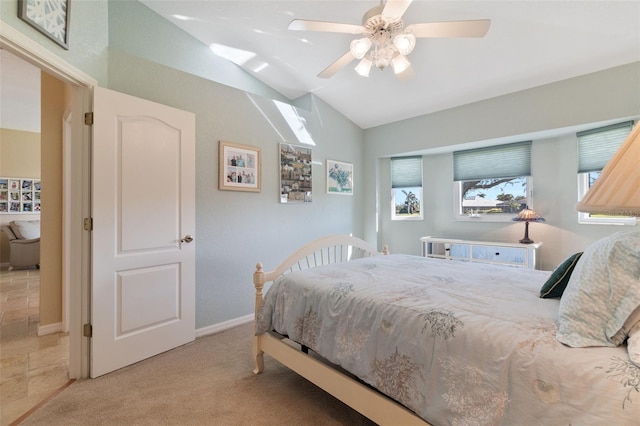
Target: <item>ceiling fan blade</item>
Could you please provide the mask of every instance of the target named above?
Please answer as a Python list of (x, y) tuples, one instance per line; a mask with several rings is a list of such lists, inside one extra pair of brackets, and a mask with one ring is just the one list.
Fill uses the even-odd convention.
[(335, 73), (347, 65), (356, 58), (350, 53), (352, 52), (348, 52), (338, 59), (318, 74), (318, 77), (323, 78), (328, 78), (332, 77)]
[(442, 37), (483, 37), (489, 29), (491, 21), (487, 18), (482, 20), (451, 21), (445, 22), (437, 22), (413, 24), (406, 27), (404, 32), (411, 33), (420, 38), (431, 37), (435, 38)]
[(384, 8), (381, 14), (384, 20), (388, 22), (393, 22), (401, 18), (409, 6), (412, 2), (412, 0), (387, 0)]
[(321, 21), (294, 19), (289, 23), (288, 30), (309, 31), (331, 32), (354, 34), (361, 34), (367, 31), (362, 25), (360, 25), (337, 23)]

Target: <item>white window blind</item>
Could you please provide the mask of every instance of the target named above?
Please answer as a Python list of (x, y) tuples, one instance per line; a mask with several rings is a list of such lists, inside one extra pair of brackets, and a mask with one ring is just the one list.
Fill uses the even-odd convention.
[(578, 143), (578, 173), (582, 173), (593, 172), (602, 170), (620, 146), (632, 129), (633, 125), (633, 121), (629, 121), (612, 125), (580, 132), (577, 133)]
[(391, 178), (392, 188), (399, 188), (422, 187), (422, 163), (423, 161), (421, 156), (413, 156), (409, 157), (403, 157), (391, 158)]
[(531, 141), (526, 141), (522, 142), (453, 152), (454, 168), (454, 181), (460, 181), (499, 178), (529, 176), (531, 175)]

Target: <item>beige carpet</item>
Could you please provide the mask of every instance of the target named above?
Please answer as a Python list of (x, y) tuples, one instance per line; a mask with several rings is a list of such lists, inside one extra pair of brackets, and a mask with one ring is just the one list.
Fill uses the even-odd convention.
[(265, 372), (259, 375), (252, 374), (251, 344), (252, 324), (246, 324), (218, 334), (201, 338), (192, 343), (98, 378), (77, 381), (28, 417), (20, 425), (373, 425), (370, 421), (271, 358), (265, 355)]

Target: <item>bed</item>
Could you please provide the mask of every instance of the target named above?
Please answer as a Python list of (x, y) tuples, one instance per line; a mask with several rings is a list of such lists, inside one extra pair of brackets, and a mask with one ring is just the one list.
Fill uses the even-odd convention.
[[(568, 302), (578, 302), (583, 316), (600, 313), (592, 306), (578, 301), (598, 292), (581, 284), (585, 276), (598, 276), (597, 282), (605, 281), (593, 269), (594, 254), (586, 250), (578, 262), (573, 258), (571, 271), (548, 272), (469, 262), (383, 253), (361, 240), (347, 236), (327, 237), (305, 246), (272, 271), (265, 272), (259, 263), (253, 276), (256, 293), (256, 332), (253, 350), (257, 374), (264, 370), (264, 352), (380, 425), (443, 424), (548, 424), (638, 424), (640, 420), (640, 365), (633, 362), (630, 331), (638, 329), (633, 338), (640, 337), (640, 232), (627, 240), (626, 245), (612, 244), (625, 258), (620, 261), (629, 272), (607, 275), (622, 284), (619, 297), (609, 287), (609, 300), (620, 299), (604, 328), (604, 343), (594, 343), (599, 328), (587, 323), (588, 345), (583, 345), (571, 322), (576, 320)], [(561, 274), (566, 291), (562, 298), (540, 298), (542, 287)], [(613, 252), (611, 240), (597, 247), (607, 246), (609, 259)], [(271, 285), (263, 297), (263, 289), (267, 283)]]

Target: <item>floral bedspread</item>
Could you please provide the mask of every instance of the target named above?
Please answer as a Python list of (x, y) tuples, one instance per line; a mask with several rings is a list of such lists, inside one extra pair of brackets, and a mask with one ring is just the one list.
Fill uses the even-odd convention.
[(259, 312), (256, 330), (258, 334), (273, 330), (307, 346), (329, 361), (339, 365), (435, 425), (500, 425), (531, 424), (549, 425), (640, 424), (640, 369), (630, 362), (625, 345), (615, 348), (570, 348), (556, 341), (559, 300), (538, 298), (539, 290), (550, 272), (404, 255), (390, 255), (366, 258), (347, 263), (329, 265), (287, 274), (274, 283), (268, 291)]

